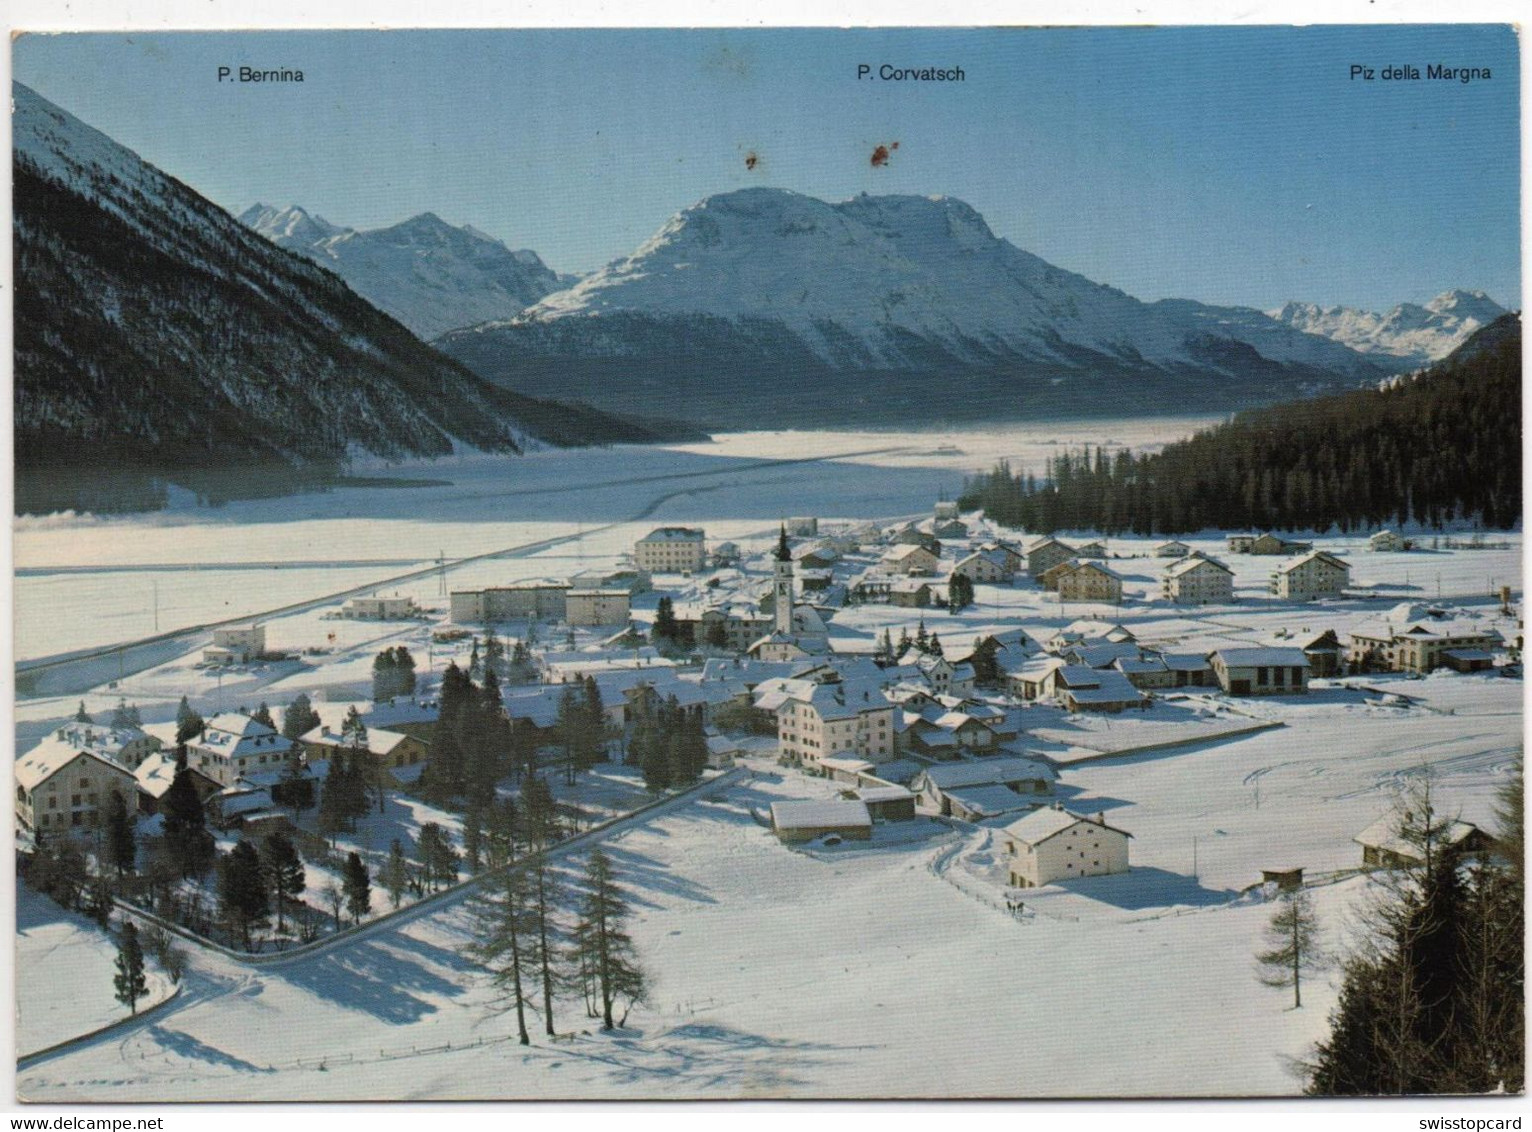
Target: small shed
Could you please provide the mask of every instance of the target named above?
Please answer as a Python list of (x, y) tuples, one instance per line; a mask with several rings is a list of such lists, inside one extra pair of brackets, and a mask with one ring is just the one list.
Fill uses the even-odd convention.
[(858, 799), (865, 804), (874, 822), (914, 820), (916, 813), (916, 796), (902, 785), (867, 786), (857, 791)]
[(1262, 870), (1262, 884), (1275, 884), (1278, 891), (1295, 891), (1303, 887), (1303, 867), (1280, 867)]
[(873, 821), (867, 805), (862, 800), (824, 800), (820, 801), (794, 801), (776, 802), (771, 805), (772, 829), (783, 843), (802, 843), (831, 834), (854, 840), (870, 840)]

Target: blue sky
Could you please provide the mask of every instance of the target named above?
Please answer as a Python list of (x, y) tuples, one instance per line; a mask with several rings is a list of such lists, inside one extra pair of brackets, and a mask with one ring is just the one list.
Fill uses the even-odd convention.
[[(1146, 299), (1177, 297), (1269, 307), (1290, 299), (1382, 309), (1457, 286), (1486, 290), (1506, 306), (1519, 306), (1519, 103), (1517, 39), (1508, 26), (1302, 28), (387, 32), (27, 36), (14, 45), (14, 76), (232, 211), (256, 202), (300, 204), (336, 223), (377, 227), (428, 210), (538, 252), (558, 270), (589, 270), (631, 250), (676, 211), (709, 194), (751, 185), (775, 185), (833, 201), (864, 191), (953, 195), (975, 206), (999, 235), (1057, 264)], [(1350, 64), (1490, 67), (1492, 79), (1478, 82), (1352, 80)], [(857, 64), (963, 67), (962, 84), (857, 81)], [(218, 84), (218, 65), (301, 68), (303, 84)], [(889, 163), (873, 167), (873, 148), (898, 141)]]

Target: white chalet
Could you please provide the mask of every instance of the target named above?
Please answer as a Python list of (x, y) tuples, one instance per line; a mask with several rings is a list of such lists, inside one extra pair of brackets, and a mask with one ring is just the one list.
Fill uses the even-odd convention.
[(228, 788), (240, 777), (283, 768), (293, 744), (271, 728), (245, 715), (237, 713), (223, 713), (210, 720), (203, 734), (187, 743), (188, 765)]
[(1101, 813), (1093, 819), (1070, 812), (1057, 805), (1051, 808), (1039, 809), (1007, 825), (1002, 834), (1012, 887), (1035, 887), (1063, 880), (1129, 872), (1129, 842), (1132, 834), (1106, 824)]

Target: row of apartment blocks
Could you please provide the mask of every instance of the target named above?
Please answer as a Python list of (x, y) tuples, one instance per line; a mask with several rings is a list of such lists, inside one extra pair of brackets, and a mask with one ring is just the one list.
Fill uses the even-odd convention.
[(455, 623), (494, 623), (529, 620), (564, 622), (572, 626), (595, 627), (626, 624), (630, 617), (632, 596), (650, 591), (651, 577), (645, 569), (620, 569), (615, 571), (594, 571), (578, 574), (569, 579), (533, 579), (516, 582), (506, 586), (451, 592), (450, 597), (450, 618)]

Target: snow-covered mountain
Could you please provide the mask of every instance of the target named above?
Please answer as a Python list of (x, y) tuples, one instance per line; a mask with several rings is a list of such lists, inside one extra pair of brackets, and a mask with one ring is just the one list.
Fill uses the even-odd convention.
[(304, 254), (341, 276), (352, 289), (423, 338), (429, 339), (450, 330), (510, 316), (573, 281), (550, 270), (533, 250), (510, 250), (505, 244), (469, 226), (453, 227), (429, 211), (389, 227), (365, 230), (339, 227), (294, 205), (280, 209), (256, 203), (238, 219), (278, 245)]
[(654, 439), (645, 427), (586, 409), (538, 401), (487, 383), (431, 348), (357, 296), (336, 275), (278, 249), (200, 195), (22, 85), (13, 85), (15, 302), (14, 398), (17, 506), (25, 511), (77, 506), (139, 509), (163, 498), (165, 482), (182, 483), (210, 496), (277, 491), (330, 476), (357, 453), (392, 458), (441, 455), (464, 447), (512, 453), (537, 440), (571, 444)]
[(1436, 297), (1424, 306), (1404, 302), (1385, 314), (1338, 306), (1325, 309), (1315, 304), (1291, 302), (1269, 314), (1277, 321), (1310, 334), (1321, 335), (1375, 359), (1398, 358), (1412, 366), (1422, 366), (1447, 356), (1481, 327), (1489, 325), (1507, 311), (1482, 291), (1450, 290)]
[[(816, 389), (819, 416), (845, 416), (834, 394), (855, 393), (859, 375), (877, 372), (889, 395), (847, 407), (864, 416), (868, 404), (908, 409), (939, 374), (949, 392), (931, 397), (944, 409), (962, 406), (1012, 413), (1045, 401), (1082, 409), (1104, 396), (1119, 410), (1172, 405), (1228, 406), (1377, 377), (1380, 369), (1340, 343), (1295, 329), (1255, 309), (1215, 307), (1188, 301), (1148, 303), (1055, 266), (996, 237), (975, 209), (952, 197), (862, 196), (836, 204), (764, 187), (712, 196), (675, 216), (633, 253), (508, 319), (454, 332), (438, 340), (441, 347), (490, 378), (534, 381), (540, 365), (550, 382), (559, 374), (570, 393), (608, 407), (634, 408), (633, 394), (668, 388), (721, 424), (755, 415), (783, 419), (766, 402)], [(732, 374), (749, 380), (742, 390), (726, 381)]]

